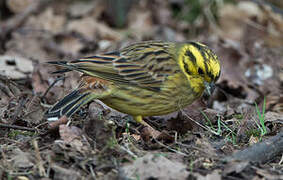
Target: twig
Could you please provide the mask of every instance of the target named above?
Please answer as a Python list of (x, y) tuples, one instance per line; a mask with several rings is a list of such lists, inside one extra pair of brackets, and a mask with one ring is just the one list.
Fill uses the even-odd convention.
[(62, 80), (66, 77), (63, 76), (61, 77), (56, 78), (54, 82), (50, 85), (44, 93), (42, 97), (40, 98), (43, 99), (44, 99), (47, 94), (54, 85), (61, 80)]
[(33, 146), (34, 146), (36, 158), (38, 162), (37, 163), (38, 169), (39, 171), (39, 175), (42, 176), (47, 177), (47, 175), (45, 169), (43, 165), (43, 162), (41, 158), (39, 149), (37, 140), (35, 138), (32, 142)]
[(249, 161), (259, 163), (264, 163), (269, 161), (273, 159), (274, 157), (283, 153), (283, 132), (280, 132), (275, 136), (264, 141), (256, 144), (241, 151), (235, 153), (231, 156), (227, 157), (223, 160), (227, 162), (232, 161)]
[(0, 124), (0, 128), (8, 128), (12, 129), (23, 130), (27, 131), (36, 132), (37, 130), (33, 128), (24, 127), (22, 126), (12, 125), (1, 123)]
[(159, 145), (171, 151), (184, 156), (187, 157), (188, 155), (180, 151), (174, 149), (166, 145), (155, 139), (154, 139)]
[(2, 137), (4, 138), (0, 138), (0, 142), (8, 141), (22, 147), (25, 145), (25, 142), (21, 142), (13, 139), (7, 138)]
[(0, 75), (0, 91), (1, 91), (8, 97), (16, 96), (15, 93), (15, 91), (19, 93), (20, 92), (18, 86), (15, 82), (11, 80), (7, 77), (2, 75)]
[(252, 0), (253, 2), (260, 5), (261, 6), (267, 6), (271, 7), (272, 11), (274, 12), (282, 15), (283, 14), (283, 10), (280, 8), (274, 5), (270, 2), (265, 0)]
[(129, 150), (128, 145), (126, 146), (128, 147), (120, 146), (119, 147), (120, 149), (126, 152), (131, 156), (134, 158), (138, 158), (138, 156), (133, 153), (133, 152)]
[(94, 180), (97, 179), (94, 171), (92, 166), (89, 166), (89, 167), (91, 174), (91, 175)]
[(208, 131), (209, 131), (215, 135), (219, 136), (219, 134), (213, 131), (210, 127), (204, 126), (192, 118), (181, 109), (180, 109), (183, 114), (189, 119), (204, 129)]
[(282, 165), (283, 159), (283, 153), (281, 156), (281, 159), (278, 164), (281, 165)]

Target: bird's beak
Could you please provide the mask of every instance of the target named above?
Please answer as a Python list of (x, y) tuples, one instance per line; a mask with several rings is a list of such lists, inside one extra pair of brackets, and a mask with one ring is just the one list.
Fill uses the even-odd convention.
[(205, 88), (203, 96), (206, 98), (210, 97), (212, 94), (215, 88), (215, 84), (212, 82), (213, 83), (209, 83), (205, 81), (204, 84)]

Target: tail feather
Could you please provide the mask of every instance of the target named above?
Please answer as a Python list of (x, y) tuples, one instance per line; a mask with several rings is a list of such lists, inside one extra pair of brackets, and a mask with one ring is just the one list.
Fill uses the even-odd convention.
[(62, 108), (67, 104), (76, 99), (80, 96), (80, 94), (78, 90), (75, 90), (73, 91), (66, 96), (61, 100), (54, 105), (49, 111), (53, 111), (53, 112)]
[(68, 62), (66, 61), (50, 61), (46, 63), (50, 64), (55, 65), (63, 67), (64, 68), (57, 71), (52, 72), (52, 74), (59, 74), (69, 72), (74, 70), (79, 71), (81, 71), (72, 65), (68, 64)]
[(90, 92), (86, 92), (82, 93), (78, 90), (75, 90), (73, 91), (58, 102), (51, 108), (45, 113), (45, 117), (46, 117), (48, 121), (55, 121), (59, 119), (61, 117), (65, 115), (65, 116), (69, 117), (76, 112), (79, 108), (93, 99), (91, 94)]
[(67, 63), (67, 61), (50, 61), (46, 63), (49, 63), (47, 64), (61, 65), (66, 65)]
[(92, 99), (87, 98), (83, 99), (85, 97), (89, 95), (90, 94), (86, 94), (80, 98), (78, 102), (79, 103), (74, 104), (74, 106), (73, 106), (66, 112), (66, 116), (69, 117), (79, 109), (79, 108), (85, 104), (86, 104)]
[(64, 74), (64, 73), (72, 71), (73, 70), (69, 69), (66, 68), (64, 69), (52, 72), (50, 73), (53, 74)]

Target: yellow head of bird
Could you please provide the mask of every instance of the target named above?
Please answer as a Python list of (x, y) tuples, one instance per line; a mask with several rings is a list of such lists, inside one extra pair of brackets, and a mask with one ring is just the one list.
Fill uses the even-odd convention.
[(205, 45), (200, 43), (192, 42), (188, 42), (190, 43), (181, 44), (178, 53), (178, 62), (182, 71), (186, 76), (188, 80), (192, 82), (192, 87), (197, 89), (202, 90), (209, 95), (211, 94), (214, 88), (214, 84), (218, 79), (220, 75), (221, 69), (220, 63), (215, 53)]

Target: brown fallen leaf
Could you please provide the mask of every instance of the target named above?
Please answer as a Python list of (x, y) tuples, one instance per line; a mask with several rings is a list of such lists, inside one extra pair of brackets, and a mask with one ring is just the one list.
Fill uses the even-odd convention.
[(76, 18), (89, 15), (89, 14), (94, 8), (95, 6), (95, 11), (97, 11), (97, 7), (98, 3), (94, 1), (76, 1), (78, 2), (71, 3), (71, 5), (69, 7), (68, 12), (70, 15), (71, 16)]
[(71, 168), (67, 168), (61, 167), (55, 163), (51, 165), (51, 168), (54, 172), (54, 177), (53, 177), (54, 179), (71, 180), (77, 180), (81, 179), (81, 173), (76, 171), (75, 169)]
[(15, 148), (13, 151), (13, 158), (12, 162), (14, 165), (14, 167), (19, 168), (30, 168), (34, 166), (34, 164), (31, 160), (32, 158), (32, 154), (29, 152), (24, 152), (20, 149), (19, 148)]
[(23, 79), (27, 78), (27, 74), (31, 73), (33, 71), (33, 67), (32, 62), (31, 60), (23, 57), (19, 55), (3, 55), (5, 56), (0, 56), (0, 75), (6, 76), (12, 79)]
[(81, 152), (82, 153), (87, 152), (90, 150), (90, 146), (89, 142), (81, 129), (75, 126), (60, 125), (59, 128), (59, 132), (60, 136), (63, 141), (64, 144), (70, 145), (72, 150), (75, 151)]
[(272, 93), (268, 95), (267, 94), (266, 101), (266, 109), (268, 109), (275, 112), (280, 113), (282, 114), (283, 112), (283, 94), (279, 93), (281, 94), (276, 93)]
[(107, 115), (107, 113), (111, 114), (110, 110), (108, 109), (98, 102), (91, 102), (88, 108), (88, 115), (84, 122), (84, 130), (88, 136), (96, 142), (98, 148), (104, 148), (105, 146), (113, 136), (113, 129), (115, 129), (115, 125)]
[(144, 121), (143, 124), (144, 128), (142, 128), (141, 132), (141, 136), (145, 141), (149, 141), (151, 138), (155, 138), (154, 139), (158, 137), (160, 136), (158, 135), (162, 134), (157, 130), (152, 127)]
[(82, 134), (82, 130), (77, 127), (73, 126), (70, 126), (70, 127), (66, 125), (62, 124), (59, 127), (59, 131), (61, 139), (66, 143), (69, 143), (73, 141), (74, 139), (79, 138)]
[(78, 55), (80, 50), (84, 47), (83, 43), (79, 40), (81, 39), (75, 38), (76, 37), (65, 35), (67, 36), (62, 36), (60, 39), (59, 45), (62, 49), (62, 51), (66, 54), (71, 54), (72, 56), (76, 56)]
[[(98, 37), (109, 40), (116, 41), (120, 40), (122, 37), (122, 35), (118, 32), (112, 29), (105, 24), (102, 23), (97, 21), (91, 17), (84, 17), (84, 18), (77, 20), (69, 21), (69, 23), (67, 25), (67, 30), (72, 32), (76, 32), (82, 34), (86, 39), (90, 40), (94, 40), (98, 39)], [(87, 27), (89, 28), (84, 28)]]
[(162, 179), (167, 180), (172, 179), (185, 180), (189, 173), (186, 169), (186, 168), (185, 164), (179, 163), (181, 162), (172, 161), (161, 155), (153, 154), (148, 154), (135, 160), (133, 164), (127, 165), (121, 168), (125, 172), (125, 175), (129, 178), (134, 178), (138, 177), (141, 179)]
[(221, 179), (221, 174), (219, 169), (215, 169), (217, 170), (213, 170), (212, 172), (205, 175), (201, 175), (200, 173), (192, 173), (192, 175), (188, 176), (188, 179), (192, 179), (203, 180), (221, 180), (222, 178)]
[(51, 71), (50, 66), (49, 67), (42, 63), (39, 63), (35, 64), (34, 70), (32, 74), (32, 85), (33, 89), (36, 94), (42, 94), (46, 91), (49, 86), (48, 81), (49, 71)]
[(141, 136), (136, 134), (131, 134), (131, 136), (136, 140), (134, 141), (139, 141), (141, 138)]
[(22, 88), (16, 83), (12, 80), (5, 76), (0, 75), (0, 105), (9, 104), (9, 102), (13, 96), (16, 97), (21, 95), (21, 92)]
[(7, 0), (6, 3), (9, 9), (14, 13), (20, 13), (22, 12), (33, 3), (36, 1), (34, 0)]
[[(224, 39), (230, 39), (234, 40), (239, 41), (242, 39), (244, 32), (244, 28), (243, 28), (249, 19), (253, 17), (257, 17), (258, 19), (262, 21), (264, 17), (264, 15), (260, 9), (260, 8), (256, 3), (247, 1), (241, 1), (241, 2), (234, 4), (228, 3), (222, 6), (219, 10), (219, 22), (222, 30), (220, 34)], [(247, 21), (243, 21), (243, 19), (245, 20)]]
[(196, 146), (197, 144), (203, 151), (204, 154), (205, 152), (205, 156), (208, 157), (216, 157), (216, 155), (217, 157), (216, 150), (209, 141), (208, 139), (204, 138), (197, 138), (196, 142)]
[(55, 13), (53, 8), (49, 7), (38, 16), (31, 16), (33, 17), (29, 18), (28, 25), (33, 28), (38, 29), (44, 30), (52, 33), (57, 34), (63, 31), (66, 23), (66, 17), (62, 15), (59, 15)]
[(130, 11), (128, 17), (129, 17), (128, 24), (128, 25), (132, 31), (133, 35), (137, 37), (137, 39), (142, 39), (143, 36), (152, 37), (154, 33), (155, 28), (154, 27), (152, 15), (152, 13), (145, 3), (140, 3), (139, 2), (138, 7), (133, 7)]

